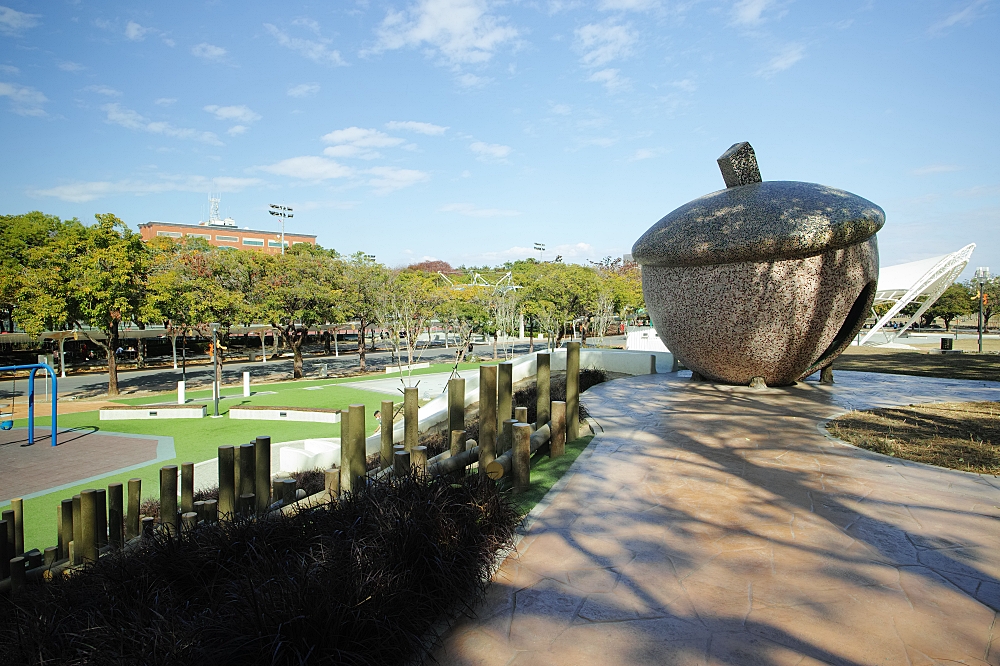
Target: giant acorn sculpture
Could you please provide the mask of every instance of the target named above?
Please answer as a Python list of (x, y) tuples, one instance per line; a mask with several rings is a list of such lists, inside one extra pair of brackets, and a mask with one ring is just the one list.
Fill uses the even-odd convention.
[(646, 231), (633, 246), (633, 257), (641, 265), (644, 296), (649, 314), (660, 336), (679, 361), (708, 380), (734, 384), (788, 385), (828, 365), (849, 345), (863, 325), (874, 299), (879, 266), (876, 233), (885, 223), (885, 213), (878, 205), (851, 193), (818, 184), (789, 181), (762, 182), (752, 146), (746, 142), (735, 144), (718, 159), (727, 188), (698, 198), (672, 211)]

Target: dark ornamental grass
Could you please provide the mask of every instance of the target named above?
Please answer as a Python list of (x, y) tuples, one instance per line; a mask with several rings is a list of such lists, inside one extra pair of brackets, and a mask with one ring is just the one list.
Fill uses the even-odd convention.
[(12, 597), (0, 597), (0, 664), (117, 665), (400, 664), (424, 657), (435, 625), (456, 614), (469, 613), (485, 592), (498, 551), (510, 547), (520, 515), (508, 496), (485, 476), (469, 475), (456, 482), (410, 477), (373, 482), (367, 489), (335, 502), (290, 514), (199, 527), (174, 540), (160, 534), (105, 557), (68, 578), (46, 583), (32, 583)]

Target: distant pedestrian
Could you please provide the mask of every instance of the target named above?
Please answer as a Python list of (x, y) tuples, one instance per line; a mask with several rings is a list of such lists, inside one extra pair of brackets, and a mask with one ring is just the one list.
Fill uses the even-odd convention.
[(376, 429), (372, 434), (379, 434), (381, 430), (381, 414), (380, 410), (375, 410), (374, 415), (377, 425)]

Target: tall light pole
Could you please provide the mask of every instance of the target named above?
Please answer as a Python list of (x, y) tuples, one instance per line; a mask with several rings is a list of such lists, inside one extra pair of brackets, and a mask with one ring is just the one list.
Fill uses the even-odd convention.
[(286, 219), (289, 219), (294, 217), (292, 213), (293, 209), (282, 205), (271, 204), (269, 207), (269, 213), (273, 216), (281, 217), (281, 254), (285, 254), (285, 247), (284, 228)]
[(542, 253), (544, 252), (545, 248), (545, 244), (536, 242), (534, 244), (534, 249), (539, 252), (540, 257), (539, 258), (540, 263), (542, 260)]
[(983, 349), (983, 302), (985, 286), (989, 279), (990, 273), (988, 267), (978, 267), (974, 275), (979, 287), (978, 299), (979, 303), (978, 312), (978, 352), (982, 355)]
[(218, 361), (218, 324), (212, 323), (213, 343), (212, 342), (213, 383), (214, 405), (214, 416), (219, 418), (219, 405), (220, 383)]

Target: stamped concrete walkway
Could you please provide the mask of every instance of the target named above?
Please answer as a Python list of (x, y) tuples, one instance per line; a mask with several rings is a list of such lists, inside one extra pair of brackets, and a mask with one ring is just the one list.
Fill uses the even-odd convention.
[(527, 531), (515, 554), (506, 560), (476, 618), (459, 623), (445, 635), (435, 657), (442, 664), (1000, 664), (1000, 641), (993, 646), (1000, 595), (1000, 479), (928, 467), (859, 450), (824, 436), (820, 422), (851, 407), (950, 400), (1000, 400), (1000, 384), (841, 372), (832, 388), (813, 383), (763, 391), (696, 383), (672, 373), (619, 380), (590, 389), (583, 400), (597, 424), (598, 436), (575, 464), (565, 486)]

